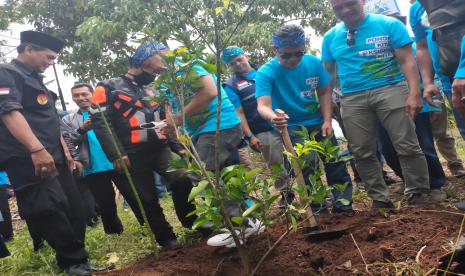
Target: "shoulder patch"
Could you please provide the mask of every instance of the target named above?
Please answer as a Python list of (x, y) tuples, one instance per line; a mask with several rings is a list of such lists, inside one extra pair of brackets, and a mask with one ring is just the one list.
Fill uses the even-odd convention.
[(10, 93), (10, 88), (6, 87), (0, 87), (0, 96), (9, 95)]

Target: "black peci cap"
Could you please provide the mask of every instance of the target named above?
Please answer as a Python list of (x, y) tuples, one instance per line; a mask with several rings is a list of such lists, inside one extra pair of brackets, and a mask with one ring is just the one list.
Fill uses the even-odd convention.
[(64, 42), (61, 40), (45, 33), (34, 31), (24, 31), (20, 33), (20, 39), (22, 44), (25, 43), (31, 43), (51, 50), (58, 53), (62, 50), (64, 46)]

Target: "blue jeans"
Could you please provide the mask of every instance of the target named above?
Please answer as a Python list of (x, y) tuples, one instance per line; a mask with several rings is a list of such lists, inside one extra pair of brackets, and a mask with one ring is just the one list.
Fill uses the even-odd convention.
[[(430, 114), (426, 112), (418, 114), (416, 118), (415, 117), (416, 132), (420, 146), (426, 158), (428, 169), (431, 189), (439, 189), (446, 183), (446, 177), (436, 152), (433, 139), (430, 120)], [(400, 163), (396, 152), (390, 139), (388, 134), (384, 128), (380, 127), (378, 135), (381, 151), (385, 158), (387, 163), (398, 176), (402, 177), (402, 172)]]
[[(351, 206), (345, 206), (336, 199), (346, 199), (352, 203), (352, 183), (346, 167), (346, 163), (342, 161), (340, 162), (325, 162), (323, 156), (321, 156), (324, 163), (324, 167), (327, 180), (329, 186), (333, 186), (335, 184), (342, 184), (347, 183), (347, 186), (342, 195), (335, 189), (331, 190), (334, 209), (342, 209), (351, 208)], [(312, 153), (308, 155), (307, 163), (307, 167), (303, 169), (303, 174), (307, 185), (310, 185), (309, 177), (316, 171), (318, 170), (319, 164), (317, 153)], [(304, 137), (298, 135), (294, 132), (301, 130), (302, 126), (288, 126), (288, 131), (293, 144), (304, 142)], [(309, 133), (316, 131), (319, 133), (315, 137), (317, 141), (321, 141), (325, 139), (320, 133), (321, 125), (317, 125), (315, 126), (305, 126)], [(336, 138), (333, 135), (330, 139), (334, 146), (338, 145)]]

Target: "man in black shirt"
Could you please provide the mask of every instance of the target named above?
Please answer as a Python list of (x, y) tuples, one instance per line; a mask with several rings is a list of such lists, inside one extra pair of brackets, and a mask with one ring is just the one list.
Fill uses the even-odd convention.
[(74, 275), (91, 275), (92, 269), (87, 263), (88, 256), (84, 247), (85, 231), (85, 223), (82, 217), (82, 207), (79, 192), (75, 184), (70, 169), (74, 165), (60, 135), (60, 125), (55, 104), (57, 96), (45, 87), (42, 74), (53, 63), (64, 44), (61, 40), (43, 33), (32, 31), (21, 32), (21, 43), (18, 47), (18, 57), (8, 64), (0, 64), (0, 167), (7, 172), (16, 194), (20, 216), (26, 220), (31, 231), (43, 237), (55, 251), (58, 266), (67, 273)]

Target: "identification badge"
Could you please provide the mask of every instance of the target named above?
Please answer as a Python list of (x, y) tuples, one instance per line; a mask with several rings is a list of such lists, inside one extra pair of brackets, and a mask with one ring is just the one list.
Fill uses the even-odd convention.
[(48, 103), (48, 96), (44, 93), (39, 93), (37, 96), (37, 101), (40, 105), (44, 105)]

